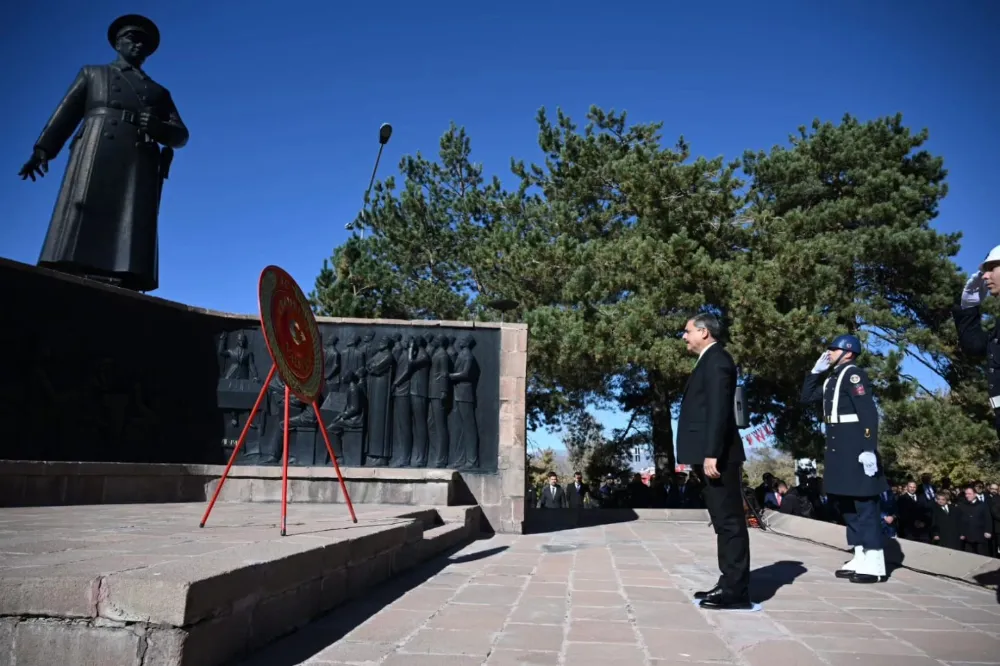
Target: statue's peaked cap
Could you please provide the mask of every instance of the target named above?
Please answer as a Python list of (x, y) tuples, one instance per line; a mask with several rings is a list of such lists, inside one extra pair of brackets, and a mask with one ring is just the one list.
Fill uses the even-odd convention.
[(118, 38), (122, 31), (130, 28), (139, 30), (146, 34), (149, 39), (147, 45), (149, 55), (156, 51), (160, 43), (160, 33), (158, 28), (152, 20), (144, 16), (135, 14), (127, 14), (119, 17), (112, 22), (108, 29), (108, 41), (113, 47), (116, 46)]

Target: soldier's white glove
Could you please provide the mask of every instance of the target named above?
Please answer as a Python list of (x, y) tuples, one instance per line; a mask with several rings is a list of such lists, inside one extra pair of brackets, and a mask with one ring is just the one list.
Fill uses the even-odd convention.
[(829, 357), (830, 355), (828, 351), (827, 351), (818, 359), (811, 372), (813, 374), (819, 374), (829, 369), (831, 364)]
[(860, 454), (858, 460), (863, 465), (865, 476), (873, 477), (877, 472), (877, 460), (874, 453), (865, 451)]
[(988, 293), (988, 289), (981, 272), (977, 272), (970, 277), (963, 289), (961, 300), (961, 308), (969, 308), (979, 306)]

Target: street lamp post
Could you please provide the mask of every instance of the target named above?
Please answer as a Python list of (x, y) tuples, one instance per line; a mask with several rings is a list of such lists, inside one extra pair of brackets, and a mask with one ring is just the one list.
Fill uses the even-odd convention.
[[(393, 129), (390, 123), (383, 123), (379, 129), (379, 147), (375, 163), (368, 187), (365, 194), (364, 201), (367, 203), (376, 175), (381, 156), (385, 145), (388, 143), (392, 135)], [(349, 230), (353, 228), (353, 223), (348, 223), (345, 227)], [(362, 225), (361, 232), (361, 237), (363, 240), (365, 231)]]

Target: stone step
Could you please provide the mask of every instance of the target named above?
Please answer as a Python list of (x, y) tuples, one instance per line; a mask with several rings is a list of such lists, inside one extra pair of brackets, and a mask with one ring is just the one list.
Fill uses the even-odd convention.
[(445, 524), (452, 523), (465, 523), (475, 527), (475, 531), (479, 532), (479, 524), (482, 517), (482, 509), (476, 504), (471, 506), (457, 506), (435, 507), (436, 513)]
[(429, 557), (439, 554), (467, 540), (468, 531), (466, 527), (463, 523), (449, 523), (440, 526), (425, 530), (423, 534), (423, 542), (427, 544), (428, 550), (426, 552)]
[(329, 505), (299, 505), (289, 508), (289, 537), (279, 537), (274, 514), (261, 515), (261, 504), (219, 503), (205, 530), (197, 527), (204, 504), (173, 504), (167, 508), (136, 505), (4, 510), (6, 522), (16, 527), (16, 542), (3, 544), (0, 570), (0, 663), (49, 664), (68, 663), (67, 645), (73, 648), (72, 662), (136, 666), (217, 666), (270, 643), (391, 577), (477, 536), (478, 506), (452, 513), (455, 522), (444, 522), (435, 509), (359, 506), (359, 524), (353, 525), (343, 511), (331, 513)]
[[(102, 504), (197, 502), (208, 500), (212, 496), (225, 468), (221, 465), (75, 462), (0, 461), (0, 506), (40, 506)], [(460, 475), (452, 470), (416, 468), (345, 468), (340, 469), (353, 504), (385, 504), (419, 506), (446, 506), (453, 501)], [(282, 489), (282, 470), (280, 466), (237, 465), (232, 468), (219, 496), (220, 501), (259, 502), (280, 502)], [(336, 471), (330, 466), (298, 467), (289, 467), (288, 501), (294, 503), (344, 503)]]
[(419, 522), (424, 530), (430, 529), (442, 523), (443, 519), (435, 508), (430, 508), (413, 511), (409, 511), (399, 516), (405, 518), (410, 518)]

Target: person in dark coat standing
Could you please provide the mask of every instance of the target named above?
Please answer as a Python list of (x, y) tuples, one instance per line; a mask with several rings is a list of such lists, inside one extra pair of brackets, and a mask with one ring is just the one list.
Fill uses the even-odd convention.
[[(879, 497), (888, 487), (877, 453), (879, 416), (872, 392), (872, 385), (865, 371), (854, 363), (862, 348), (860, 340), (852, 335), (842, 335), (833, 341), (805, 379), (801, 398), (804, 403), (823, 402), (826, 428), (826, 447), (824, 481), (827, 492), (836, 498), (839, 511), (845, 520), (848, 545), (854, 549), (854, 557), (835, 573), (840, 578), (847, 578), (856, 583), (884, 582), (887, 578), (884, 555)], [(823, 375), (832, 365), (834, 373), (823, 382)]]
[(746, 459), (736, 423), (734, 407), (737, 373), (733, 359), (720, 343), (721, 327), (719, 320), (712, 314), (700, 314), (688, 321), (683, 336), (689, 351), (699, 357), (685, 387), (677, 427), (677, 463), (691, 465), (694, 473), (704, 480), (703, 498), (717, 536), (717, 552), (721, 577), (714, 589), (694, 594), (703, 609), (750, 609), (752, 605), (749, 595), (750, 563), (750, 549), (748, 529), (743, 507), (742, 474), (741, 465)]
[(987, 358), (987, 380), (990, 405), (994, 411), (994, 425), (1000, 438), (1000, 323), (995, 323), (992, 331), (986, 332), (982, 326), (981, 304), (987, 295), (1000, 296), (1000, 246), (996, 246), (989, 254), (986, 259), (980, 266), (980, 270), (969, 279), (962, 293), (960, 305), (954, 309), (953, 315), (957, 330), (960, 348), (965, 355)]
[(992, 536), (992, 517), (986, 502), (980, 501), (974, 488), (970, 486), (964, 490), (965, 502), (959, 506), (960, 517), (959, 524), (959, 537), (963, 545), (964, 551), (981, 555), (989, 556), (989, 543)]
[(986, 503), (990, 510), (993, 523), (992, 536), (992, 556), (997, 557), (1000, 553), (997, 552), (1000, 547), (1000, 490), (997, 483), (991, 483), (988, 489), (989, 493), (986, 498)]
[(588, 485), (583, 481), (581, 472), (575, 472), (574, 477), (574, 482), (566, 487), (567, 499), (567, 504), (568, 508), (584, 508), (588, 497), (590, 493)]
[(558, 485), (558, 477), (555, 472), (551, 472), (548, 476), (549, 485), (545, 486), (540, 495), (538, 501), (538, 508), (543, 509), (559, 509), (566, 508), (567, 504), (567, 498), (564, 489)]
[(889, 488), (883, 491), (879, 497), (879, 503), (882, 533), (885, 537), (891, 539), (896, 539), (898, 536), (897, 517), (898, 511), (895, 493)]
[(119, 55), (112, 64), (83, 66), (34, 145), (33, 153), (18, 175), (34, 180), (48, 172), (48, 162), (55, 158), (72, 136), (69, 160), (39, 261), (39, 266), (96, 279), (132, 290), (151, 291), (158, 287), (158, 211), (163, 180), (167, 177), (174, 149), (184, 146), (190, 136), (167, 89), (153, 81), (141, 68), (145, 61), (158, 48), (161, 34), (150, 18), (130, 14), (116, 19), (108, 29), (108, 39)]
[(931, 542), (942, 547), (958, 550), (962, 549), (962, 543), (960, 539), (960, 513), (956, 507), (950, 506), (948, 493), (939, 491), (936, 495), (936, 503), (931, 512)]
[(903, 493), (898, 498), (898, 513), (900, 521), (900, 533), (903, 538), (910, 540), (925, 542), (929, 541), (930, 535), (930, 527), (931, 505), (926, 504), (914, 481), (908, 481)]

